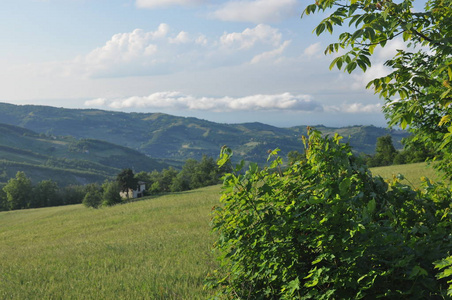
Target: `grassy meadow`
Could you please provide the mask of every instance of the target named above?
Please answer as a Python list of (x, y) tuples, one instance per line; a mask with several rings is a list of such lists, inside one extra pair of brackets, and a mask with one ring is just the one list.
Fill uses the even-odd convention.
[(15, 211), (0, 213), (0, 299), (205, 299), (209, 294), (203, 290), (204, 277), (215, 268), (211, 247), (215, 237), (209, 233), (209, 216), (212, 206), (218, 203), (220, 187), (214, 186), (198, 190), (156, 197), (117, 206), (95, 210), (79, 205)]
[(442, 179), (438, 172), (431, 166), (426, 163), (413, 163), (415, 164), (397, 165), (371, 168), (372, 174), (375, 176), (380, 176), (386, 179), (391, 179), (401, 173), (406, 179), (400, 181), (403, 183), (411, 186), (416, 188), (420, 187), (422, 182), (420, 177), (425, 177), (431, 180), (436, 181), (442, 181)]

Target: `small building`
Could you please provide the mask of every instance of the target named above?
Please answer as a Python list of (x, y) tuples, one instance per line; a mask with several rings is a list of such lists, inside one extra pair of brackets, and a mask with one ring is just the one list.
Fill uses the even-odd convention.
[(144, 196), (144, 194), (146, 187), (145, 182), (139, 181), (138, 184), (137, 188), (133, 190), (131, 189), (130, 188), (128, 192), (120, 192), (120, 196), (123, 198), (131, 199), (135, 198), (139, 198)]

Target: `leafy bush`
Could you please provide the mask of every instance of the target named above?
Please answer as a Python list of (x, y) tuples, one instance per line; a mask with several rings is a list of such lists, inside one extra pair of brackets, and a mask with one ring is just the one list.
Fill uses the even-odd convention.
[[(244, 299), (364, 299), (386, 298), (393, 299), (422, 299), (438, 297), (447, 289), (447, 280), (437, 278), (433, 263), (448, 255), (452, 245), (450, 208), (451, 190), (440, 184), (433, 184), (426, 179), (424, 189), (416, 191), (395, 179), (389, 185), (379, 177), (373, 177), (369, 170), (357, 162), (348, 146), (340, 143), (340, 137), (322, 138), (319, 132), (310, 130), (308, 139), (304, 139), (306, 147), (306, 160), (294, 163), (283, 173), (278, 169), (281, 162), (276, 150), (269, 155), (270, 167), (262, 169), (252, 163), (246, 173), (240, 173), (243, 163), (236, 168), (234, 173), (225, 175), (220, 207), (216, 207), (212, 221), (214, 231), (220, 235), (215, 247), (220, 254), (221, 268), (209, 281), (210, 285), (220, 289), (220, 293), (229, 297)], [(220, 165), (228, 161), (232, 153), (225, 147), (219, 161)]]

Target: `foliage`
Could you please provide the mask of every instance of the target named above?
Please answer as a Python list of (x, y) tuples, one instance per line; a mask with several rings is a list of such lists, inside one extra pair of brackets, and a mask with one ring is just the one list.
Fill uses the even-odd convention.
[(134, 190), (136, 189), (138, 185), (138, 181), (134, 176), (134, 175), (133, 171), (129, 168), (127, 169), (123, 169), (117, 176), (116, 181), (118, 182), (119, 186), (121, 192), (123, 192), (127, 193), (127, 197), (129, 197), (129, 190)]
[(230, 170), (229, 164), (227, 164), (221, 168), (218, 168), (214, 159), (204, 155), (200, 161), (193, 159), (188, 159), (179, 171), (171, 167), (160, 172), (154, 170), (152, 173), (141, 172), (135, 175), (135, 178), (138, 178), (146, 183), (147, 187), (151, 194), (156, 194), (170, 192), (177, 192), (195, 189), (202, 187), (218, 184), (222, 175)]
[[(252, 163), (244, 175), (239, 164), (234, 173), (225, 175), (220, 207), (216, 207), (213, 218), (213, 230), (220, 235), (215, 247), (220, 253), (219, 260), (223, 266), (219, 273), (224, 276), (212, 278), (211, 285), (217, 286), (229, 297), (244, 299), (365, 299), (385, 298), (394, 299), (422, 299), (438, 297), (445, 288), (445, 280), (436, 280), (433, 263), (448, 254), (452, 245), (451, 190), (441, 185), (425, 180), (423, 189), (413, 190), (395, 178), (389, 187), (380, 177), (373, 177), (367, 168), (359, 164), (348, 146), (340, 143), (340, 137), (322, 138), (320, 132), (312, 131), (306, 141), (306, 160), (294, 163), (283, 173), (277, 170), (282, 161), (278, 157), (272, 160), (278, 151), (273, 151), (269, 157), (270, 166), (263, 169)], [(231, 151), (224, 147), (219, 164), (230, 160)]]
[(64, 187), (59, 190), (59, 197), (61, 202), (60, 205), (80, 204), (83, 200), (86, 193), (85, 188), (84, 186), (76, 185), (71, 185)]
[(9, 209), (7, 201), (7, 196), (5, 191), (4, 191), (2, 186), (0, 184), (0, 211), (8, 210)]
[(305, 159), (305, 154), (300, 152), (296, 150), (292, 150), (294, 151), (290, 151), (287, 156), (289, 166), (299, 161), (301, 161)]
[(401, 142), (404, 144), (404, 149), (401, 153), (404, 157), (405, 163), (411, 163), (424, 162), (433, 159), (436, 155), (436, 157), (440, 157), (441, 153), (435, 153), (434, 148), (427, 145), (414, 136), (405, 139)]
[(403, 128), (409, 127), (416, 135), (416, 140), (429, 144), (445, 157), (439, 165), (450, 177), (452, 173), (452, 105), (452, 35), (452, 0), (426, 0), (424, 10), (420, 11), (413, 6), (414, 0), (392, 1), (362, 0), (317, 0), (314, 4), (308, 5), (304, 11), (304, 15), (333, 9), (328, 15), (315, 29), (317, 36), (326, 31), (332, 33), (335, 26), (346, 26), (353, 31), (340, 33), (338, 42), (329, 45), (325, 52), (330, 53), (346, 50), (345, 54), (340, 53), (332, 62), (330, 68), (337, 67), (350, 73), (358, 67), (365, 71), (371, 66), (371, 58), (377, 46), (384, 47), (388, 41), (399, 39), (405, 43), (405, 49), (398, 49), (396, 55), (384, 63), (393, 71), (386, 76), (372, 80), (367, 87), (372, 88), (385, 100), (384, 112), (389, 120), (389, 125), (399, 125)]
[(102, 195), (103, 205), (108, 206), (112, 206), (121, 203), (122, 201), (120, 194), (121, 189), (119, 183), (116, 181), (106, 181), (102, 186), (103, 193)]
[(388, 165), (392, 164), (397, 154), (397, 151), (393, 145), (392, 141), (392, 137), (390, 135), (386, 135), (386, 136), (379, 137), (377, 140), (375, 158), (381, 163), (378, 165)]
[(42, 207), (55, 206), (60, 204), (59, 198), (60, 196), (58, 192), (59, 190), (57, 183), (51, 180), (45, 180), (38, 183), (33, 189), (32, 202), (30, 203), (30, 207), (39, 208), (37, 207)]
[(201, 187), (217, 184), (219, 180), (222, 171), (218, 169), (216, 163), (213, 158), (204, 155), (200, 162), (193, 159), (188, 159), (185, 163), (181, 171), (178, 173), (171, 186), (171, 191), (182, 191), (200, 188)]
[(32, 196), (32, 187), (31, 180), (26, 176), (24, 172), (17, 172), (16, 177), (9, 180), (3, 189), (6, 193), (7, 197), (7, 202), (8, 208), (12, 210), (17, 209), (27, 208), (29, 206), (30, 200)]
[(404, 161), (397, 151), (393, 145), (392, 141), (392, 137), (389, 135), (388, 135), (377, 138), (377, 142), (375, 151), (375, 155), (369, 156), (366, 162), (369, 167), (383, 166), (387, 166), (397, 162), (404, 163)]
[(96, 184), (89, 184), (86, 188), (86, 193), (83, 199), (83, 204), (87, 207), (98, 208), (102, 203), (102, 195), (101, 188)]
[(82, 186), (72, 185), (61, 188), (59, 188), (57, 183), (51, 180), (44, 180), (34, 185), (24, 172), (18, 172), (15, 178), (10, 180), (7, 184), (0, 186), (0, 211), (5, 210), (11, 210), (27, 208), (35, 208), (73, 204), (78, 204), (82, 202), (87, 192), (92, 190), (91, 186)]
[(450, 284), (448, 289), (448, 293), (446, 293), (450, 296), (452, 296), (452, 281), (451, 277), (452, 275), (452, 256), (449, 256), (439, 261), (435, 262), (435, 268), (442, 270), (437, 276), (439, 279), (448, 278), (448, 284)]

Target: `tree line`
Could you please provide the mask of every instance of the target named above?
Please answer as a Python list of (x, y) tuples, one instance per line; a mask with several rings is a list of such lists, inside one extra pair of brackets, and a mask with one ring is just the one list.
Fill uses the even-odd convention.
[(374, 155), (369, 155), (361, 156), (365, 164), (369, 167), (373, 167), (395, 165), (424, 162), (435, 157), (435, 154), (438, 159), (439, 157), (432, 148), (427, 148), (424, 144), (414, 139), (416, 138), (412, 136), (402, 141), (404, 145), (404, 149), (399, 151), (395, 149), (391, 135), (386, 135), (378, 138)]
[[(441, 156), (431, 148), (426, 147), (422, 142), (416, 141), (414, 136), (401, 140), (405, 147), (401, 150), (398, 150), (394, 147), (391, 135), (387, 135), (379, 137), (378, 136), (374, 155), (366, 154), (361, 154), (356, 157), (369, 168), (383, 166), (406, 164), (422, 162), (435, 158), (440, 160)], [(287, 157), (289, 165), (301, 160), (305, 160), (306, 158), (305, 154), (295, 150), (288, 153)]]
[(134, 174), (131, 169), (123, 169), (113, 180), (106, 180), (103, 184), (93, 183), (86, 185), (71, 185), (60, 188), (57, 183), (51, 180), (45, 180), (34, 185), (24, 172), (17, 172), (16, 177), (9, 180), (4, 186), (0, 186), (0, 211), (9, 210), (55, 206), (83, 203), (87, 207), (111, 206), (129, 199), (122, 199), (119, 192), (127, 192), (136, 188), (139, 182), (144, 182), (146, 186), (145, 195), (185, 191), (211, 185), (218, 184), (222, 175), (230, 171), (230, 167), (218, 168), (214, 159), (203, 155), (202, 160), (188, 159), (180, 170), (170, 167), (161, 171), (141, 172)]
[[(92, 207), (109, 206), (117, 204), (129, 199), (129, 190), (135, 190), (142, 181), (145, 185), (144, 195), (153, 195), (157, 194), (190, 190), (212, 185), (218, 184), (223, 174), (231, 171), (230, 165), (219, 168), (213, 158), (204, 155), (200, 161), (193, 159), (188, 159), (180, 171), (172, 167), (164, 169), (160, 172), (155, 170), (151, 172), (147, 172), (143, 171), (136, 174), (130, 169), (124, 169), (117, 175), (116, 180), (110, 181), (106, 181), (102, 186), (90, 185), (86, 195), (83, 200), (83, 204), (88, 207)], [(126, 193), (126, 199), (121, 199), (120, 192)]]
[(44, 180), (33, 186), (31, 179), (27, 177), (25, 173), (21, 171), (18, 171), (15, 178), (11, 178), (0, 190), (0, 211), (30, 208), (35, 208), (65, 205), (81, 203), (86, 193), (86, 187), (78, 185), (71, 185), (61, 188), (59, 187), (57, 183), (51, 180)]

